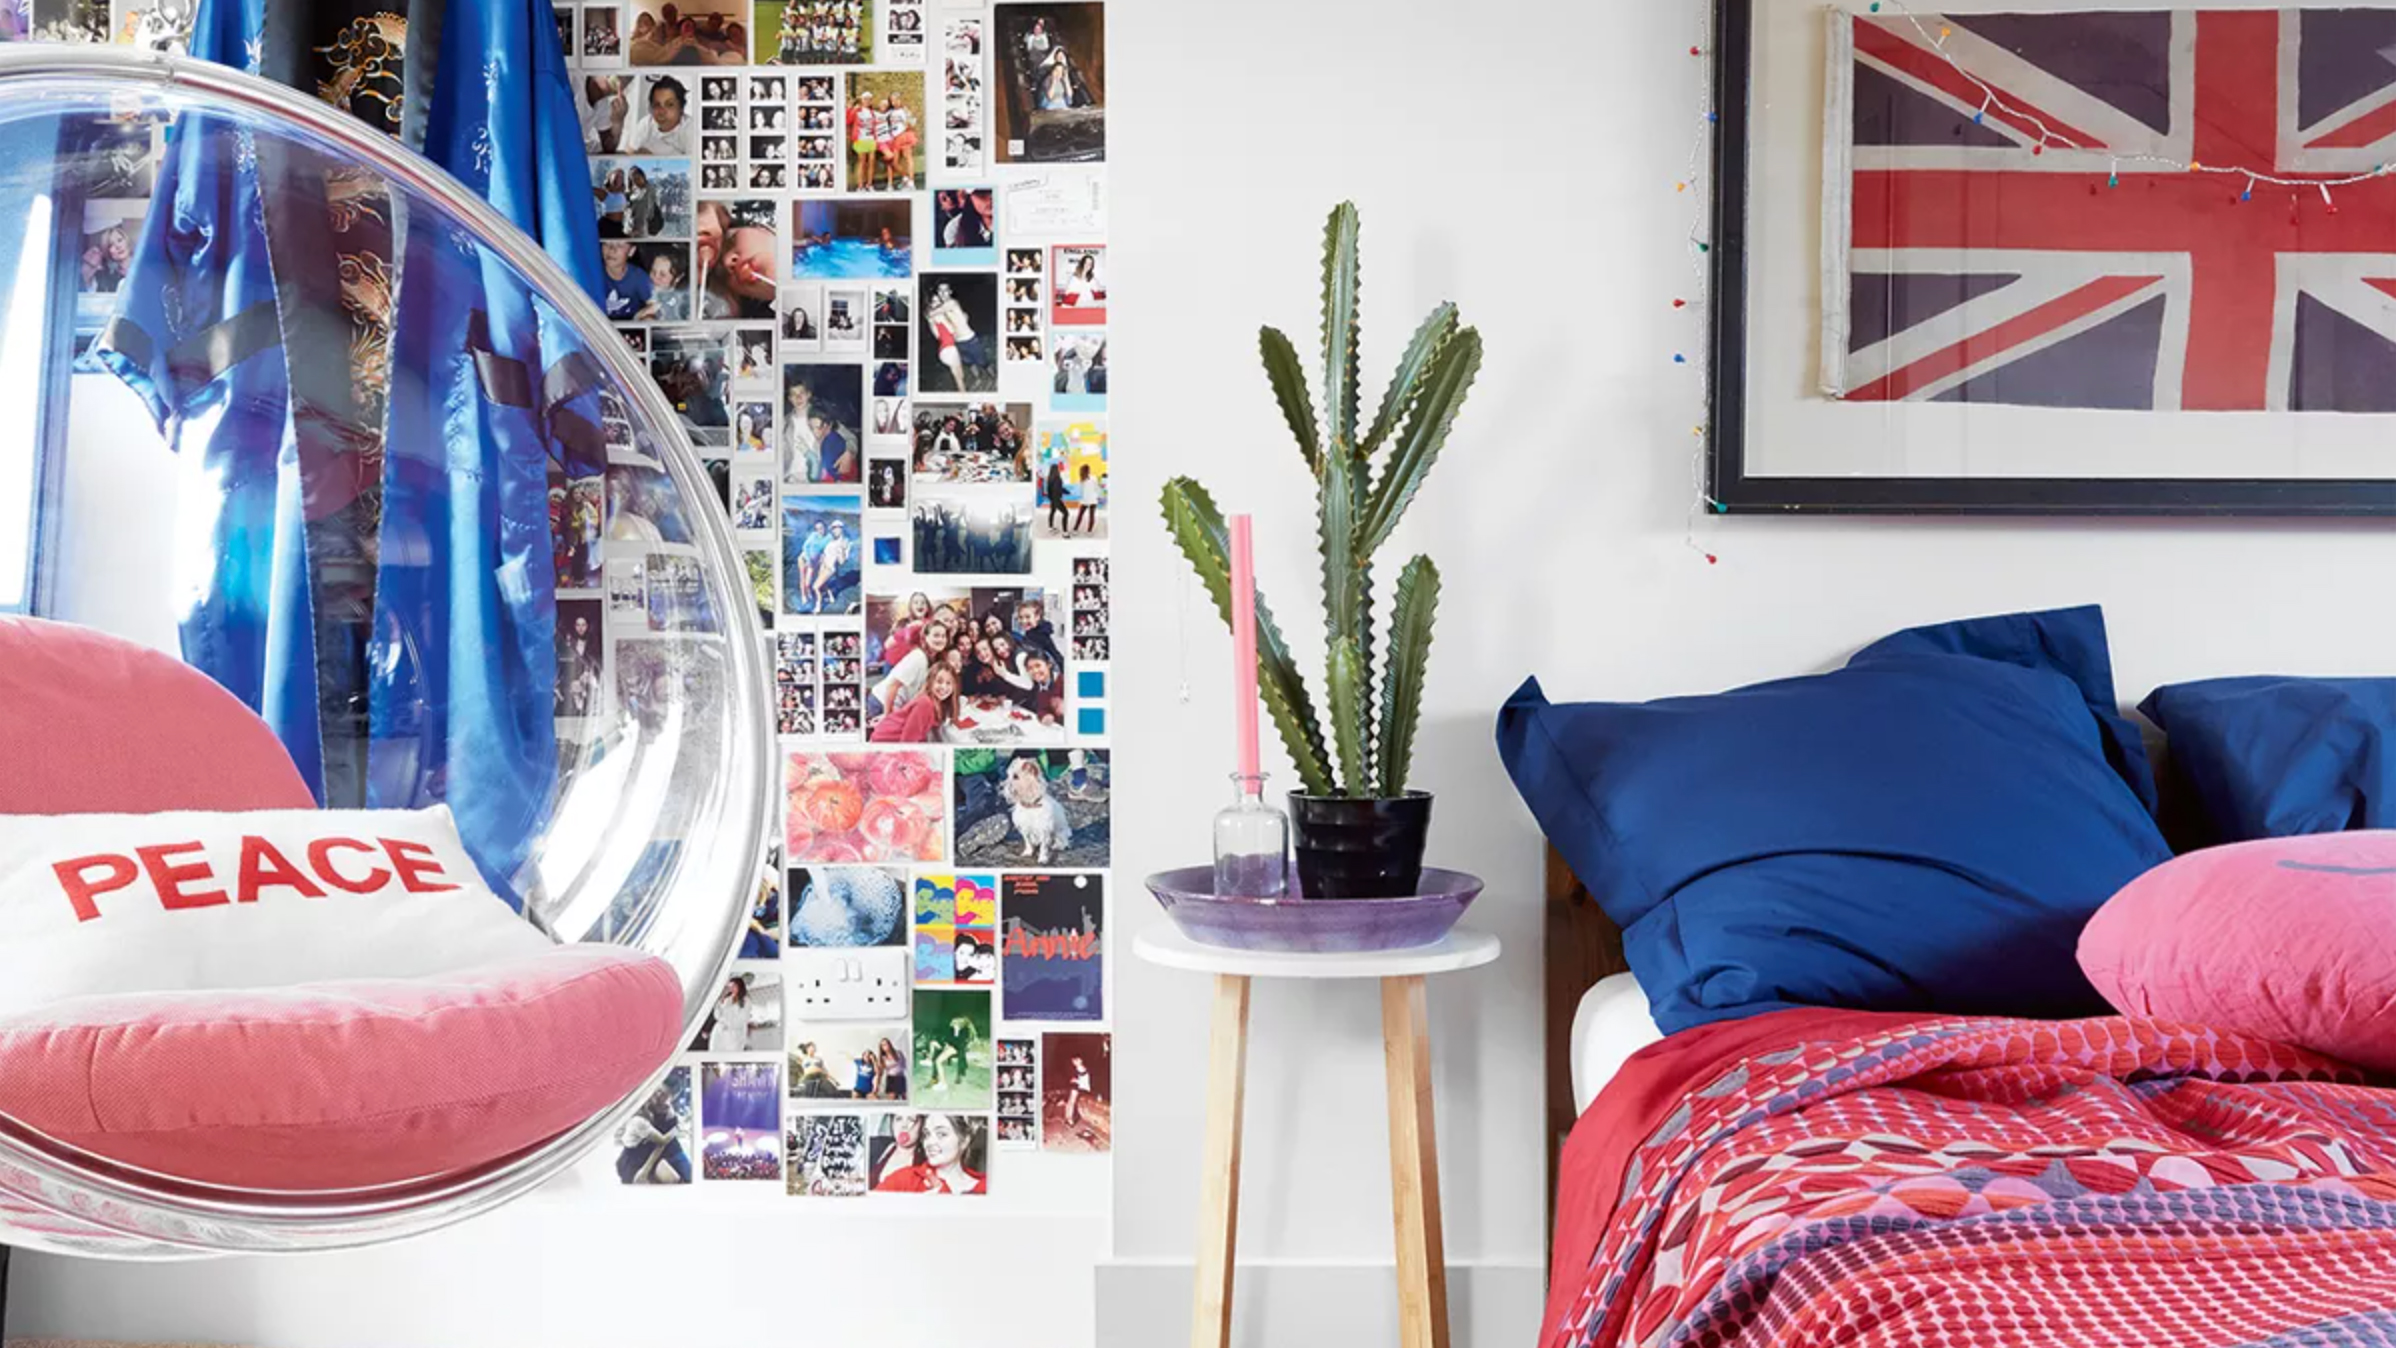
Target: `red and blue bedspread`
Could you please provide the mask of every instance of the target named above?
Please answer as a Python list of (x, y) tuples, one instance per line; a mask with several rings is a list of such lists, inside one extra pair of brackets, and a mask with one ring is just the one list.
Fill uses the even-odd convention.
[(1704, 1348), (1897, 1348), (2192, 1348), (2396, 1345), (2396, 1093), (2366, 1087), (2352, 1068), (2291, 1048), (2196, 1027), (2120, 1018), (2064, 1022), (1930, 1018), (1801, 1009), (1687, 1030), (1636, 1055), (1578, 1124), (1564, 1154), (1557, 1239), (1542, 1341), (1546, 1347), (1688, 1345)]

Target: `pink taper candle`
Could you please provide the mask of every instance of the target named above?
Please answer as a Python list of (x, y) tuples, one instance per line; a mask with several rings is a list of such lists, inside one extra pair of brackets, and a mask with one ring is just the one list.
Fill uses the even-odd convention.
[(1259, 699), (1257, 679), (1255, 589), (1252, 547), (1252, 518), (1242, 513), (1229, 518), (1231, 618), (1234, 650), (1234, 697), (1239, 773), (1252, 780), (1259, 775)]

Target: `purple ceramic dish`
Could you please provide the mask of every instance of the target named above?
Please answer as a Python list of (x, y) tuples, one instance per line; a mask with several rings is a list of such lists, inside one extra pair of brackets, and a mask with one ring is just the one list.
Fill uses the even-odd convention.
[(1424, 868), (1416, 894), (1404, 898), (1309, 900), (1296, 893), (1278, 900), (1214, 895), (1212, 867), (1189, 867), (1157, 873), (1145, 883), (1186, 937), (1202, 944), (1246, 950), (1316, 953), (1346, 953), (1403, 949), (1433, 944), (1446, 935), (1482, 890), (1479, 878), (1455, 871)]

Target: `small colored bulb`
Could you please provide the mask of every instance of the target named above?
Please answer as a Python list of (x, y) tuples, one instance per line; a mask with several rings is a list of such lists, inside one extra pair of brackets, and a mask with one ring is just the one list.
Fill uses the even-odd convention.
[(1686, 358), (1684, 354), (1676, 352), (1673, 356), (1673, 363), (1678, 364), (1686, 364)]
[(1675, 309), (1680, 309), (1686, 307), (1686, 299), (1676, 297), (1671, 302), (1671, 306)]

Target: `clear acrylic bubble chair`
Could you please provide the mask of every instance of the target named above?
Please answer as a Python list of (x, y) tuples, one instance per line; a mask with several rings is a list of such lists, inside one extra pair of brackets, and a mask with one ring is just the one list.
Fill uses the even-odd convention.
[[(488, 886), (558, 942), (627, 946), (664, 960), (680, 983), (685, 1044), (711, 1008), (759, 890), (774, 780), (760, 605), (719, 494), (663, 384), (574, 281), (484, 200), (390, 138), (296, 92), (213, 65), (107, 50), (21, 46), (0, 54), (0, 610), (124, 637), (209, 676), (269, 725), (325, 808), (410, 810), (445, 803)], [(132, 1259), (349, 1247), (427, 1232), (523, 1195), (593, 1148), (649, 1089), (638, 1085), (614, 1109), (487, 1163), (359, 1189), (241, 1188), (124, 1164), (0, 1115), (0, 1243)]]

